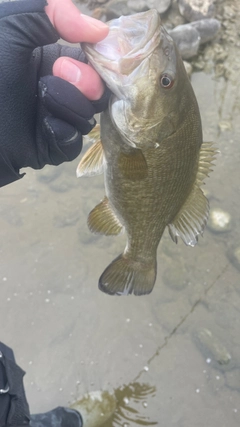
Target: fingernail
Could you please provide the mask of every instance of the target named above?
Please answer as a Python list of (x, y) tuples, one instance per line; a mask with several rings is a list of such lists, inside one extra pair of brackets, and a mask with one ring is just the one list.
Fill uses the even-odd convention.
[(99, 20), (96, 19), (84, 14), (81, 14), (81, 17), (85, 19), (84, 20), (92, 26), (99, 29), (104, 29), (108, 28), (108, 25), (107, 25)]
[(69, 81), (71, 83), (76, 83), (80, 81), (81, 76), (81, 72), (79, 68), (73, 63), (72, 62), (67, 60), (63, 60), (61, 67), (61, 77), (65, 80)]

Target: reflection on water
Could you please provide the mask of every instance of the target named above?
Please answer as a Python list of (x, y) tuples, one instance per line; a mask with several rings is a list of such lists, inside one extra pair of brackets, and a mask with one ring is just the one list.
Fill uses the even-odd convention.
[(115, 426), (127, 427), (133, 425), (147, 426), (158, 425), (158, 421), (152, 421), (153, 418), (150, 412), (147, 410), (148, 406), (148, 402), (151, 397), (154, 397), (156, 390), (154, 386), (151, 386), (135, 382), (130, 384), (127, 386), (122, 386), (115, 390), (115, 394), (117, 402), (117, 408), (114, 415), (110, 421), (106, 423), (106, 427), (110, 427), (113, 422)]

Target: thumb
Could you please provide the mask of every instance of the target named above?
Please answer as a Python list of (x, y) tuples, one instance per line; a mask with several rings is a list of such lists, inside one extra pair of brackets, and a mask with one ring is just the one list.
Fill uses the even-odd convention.
[(77, 7), (73, 4), (71, 0), (48, 0), (48, 4), (45, 8), (45, 12), (46, 12), (51, 22), (61, 37), (65, 40), (72, 43), (83, 42), (95, 43), (101, 40), (107, 36), (109, 30), (107, 25), (95, 19), (85, 15), (80, 12)]

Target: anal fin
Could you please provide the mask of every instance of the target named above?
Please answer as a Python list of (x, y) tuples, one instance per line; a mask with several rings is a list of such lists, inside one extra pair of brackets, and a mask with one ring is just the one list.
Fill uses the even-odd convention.
[(107, 235), (118, 235), (122, 231), (123, 227), (122, 225), (114, 213), (109, 205), (108, 197), (107, 199), (106, 195), (103, 200), (91, 211), (88, 217), (88, 226), (91, 232), (96, 233)]
[(103, 149), (100, 137), (100, 126), (97, 124), (95, 127), (85, 138), (94, 143), (86, 152), (82, 158), (78, 166), (76, 171), (77, 177), (88, 176), (92, 176), (97, 175), (103, 173), (103, 168), (104, 158)]

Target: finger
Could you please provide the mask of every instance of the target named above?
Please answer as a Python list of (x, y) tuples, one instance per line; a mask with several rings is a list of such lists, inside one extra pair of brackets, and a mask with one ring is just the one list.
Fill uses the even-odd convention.
[(49, 116), (44, 119), (43, 129), (48, 145), (45, 162), (56, 165), (60, 164), (65, 161), (70, 161), (74, 159), (78, 156), (81, 151), (82, 147), (82, 136), (80, 132), (75, 128), (68, 123), (54, 117)]
[(44, 8), (51, 22), (55, 28), (62, 38), (72, 43), (81, 42), (86, 42), (95, 43), (101, 40), (107, 36), (109, 30), (108, 26), (100, 21), (85, 15), (81, 13), (77, 7), (73, 4), (71, 0), (48, 0), (48, 5)]
[(95, 109), (91, 103), (81, 92), (68, 82), (55, 76), (45, 76), (40, 79), (39, 86), (39, 95), (48, 111), (55, 117), (68, 123), (76, 128), (84, 135), (90, 132), (96, 123), (93, 117), (95, 113)]
[(78, 89), (90, 100), (98, 100), (103, 94), (105, 87), (100, 77), (93, 68), (89, 65), (83, 63), (71, 58), (67, 57), (59, 57), (55, 62), (53, 66), (53, 75), (61, 78), (68, 81), (72, 84)]

